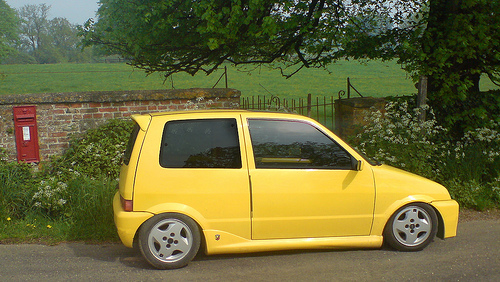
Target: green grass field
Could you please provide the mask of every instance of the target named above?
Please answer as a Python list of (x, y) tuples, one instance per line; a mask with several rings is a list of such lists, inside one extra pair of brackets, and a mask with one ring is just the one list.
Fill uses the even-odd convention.
[[(342, 61), (328, 67), (330, 72), (320, 69), (304, 69), (290, 79), (284, 79), (278, 70), (271, 70), (264, 67), (256, 68), (249, 72), (245, 70), (240, 70), (228, 65), (228, 87), (240, 90), (243, 96), (262, 95), (292, 98), (305, 97), (309, 92), (314, 96), (337, 96), (340, 90), (346, 90), (346, 81), (350, 76), (351, 82), (362, 95), (376, 97), (405, 95), (417, 92), (413, 82), (395, 61), (382, 62), (374, 61), (363, 63), (352, 61)], [(124, 64), (55, 64), (51, 65), (0, 65), (0, 95), (30, 93), (72, 92), (93, 91), (134, 90), (198, 88), (211, 88), (223, 73), (222, 69), (209, 76), (202, 74), (191, 76), (187, 74), (175, 74), (170, 78), (166, 80), (158, 73), (147, 76), (143, 71)], [(483, 78), (481, 90), (498, 89), (490, 82)], [(225, 83), (223, 78), (216, 87), (224, 87)]]

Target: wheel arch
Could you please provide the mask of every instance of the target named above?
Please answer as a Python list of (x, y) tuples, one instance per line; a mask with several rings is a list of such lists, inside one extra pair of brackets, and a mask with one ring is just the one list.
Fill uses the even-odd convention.
[(436, 209), (432, 204), (433, 198), (426, 195), (419, 196), (409, 196), (399, 200), (393, 202), (384, 209), (382, 210), (380, 203), (376, 203), (376, 206), (374, 216), (374, 220), (372, 230), (372, 235), (382, 235), (387, 225), (391, 218), (397, 211), (403, 207), (411, 204), (420, 203), (430, 205), (435, 211)]
[(164, 204), (153, 207), (149, 210), (154, 214), (142, 223), (136, 231), (134, 237), (133, 243), (133, 247), (136, 249), (138, 241), (138, 235), (141, 229), (147, 221), (156, 216), (169, 213), (181, 215), (186, 216), (193, 220), (197, 226), (199, 230), (201, 242), (200, 250), (203, 246), (205, 253), (206, 251), (206, 246), (205, 242), (206, 240), (205, 236), (204, 231), (208, 225), (207, 220), (199, 212), (192, 208), (186, 205), (180, 204), (174, 204)]
[(437, 223), (438, 229), (436, 235), (437, 238), (444, 239), (445, 237), (445, 226), (444, 221), (442, 215), (438, 209), (431, 204), (429, 204), (434, 210), (437, 216), (438, 220), (438, 225)]

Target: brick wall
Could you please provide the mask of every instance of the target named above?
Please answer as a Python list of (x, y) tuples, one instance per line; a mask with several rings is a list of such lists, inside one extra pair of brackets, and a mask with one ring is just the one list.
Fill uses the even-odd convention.
[(52, 93), (13, 95), (6, 95), (0, 96), (0, 147), (5, 149), (10, 160), (16, 160), (16, 150), (14, 130), (13, 111), (14, 106), (36, 105), (38, 133), (41, 160), (46, 161), (50, 156), (62, 153), (68, 147), (71, 134), (78, 134), (95, 127), (110, 119), (119, 118), (128, 118), (131, 114), (152, 112), (197, 109), (222, 108), (239, 108), (240, 91), (232, 89), (177, 89), (173, 90), (121, 91), (62, 93)]

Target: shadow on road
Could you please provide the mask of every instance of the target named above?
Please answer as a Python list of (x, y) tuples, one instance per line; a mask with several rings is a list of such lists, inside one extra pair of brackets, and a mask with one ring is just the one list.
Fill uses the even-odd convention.
[(118, 261), (124, 265), (128, 267), (138, 268), (143, 269), (153, 269), (143, 258), (139, 251), (135, 249), (128, 248), (120, 244), (92, 245), (80, 243), (72, 243), (67, 246), (72, 250), (76, 257), (86, 257), (95, 260), (99, 261), (112, 262)]

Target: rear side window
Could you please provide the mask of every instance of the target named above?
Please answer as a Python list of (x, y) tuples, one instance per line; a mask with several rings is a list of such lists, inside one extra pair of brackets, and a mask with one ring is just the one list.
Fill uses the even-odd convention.
[(163, 132), (162, 141), (160, 151), (160, 166), (167, 168), (241, 168), (241, 158), (236, 119), (204, 119), (202, 120), (187, 120), (166, 122)]
[(319, 130), (310, 124), (296, 121), (276, 120), (264, 120), (250, 119), (249, 124), (250, 132), (254, 155), (256, 168), (277, 168), (282, 169), (291, 168), (295, 169), (306, 168), (335, 169), (347, 170), (352, 169), (352, 165), (351, 156), (340, 146)]
[(136, 122), (135, 125), (132, 132), (131, 132), (126, 149), (123, 160), (124, 164), (128, 165), (129, 164), (133, 148), (135, 144), (140, 127)]

